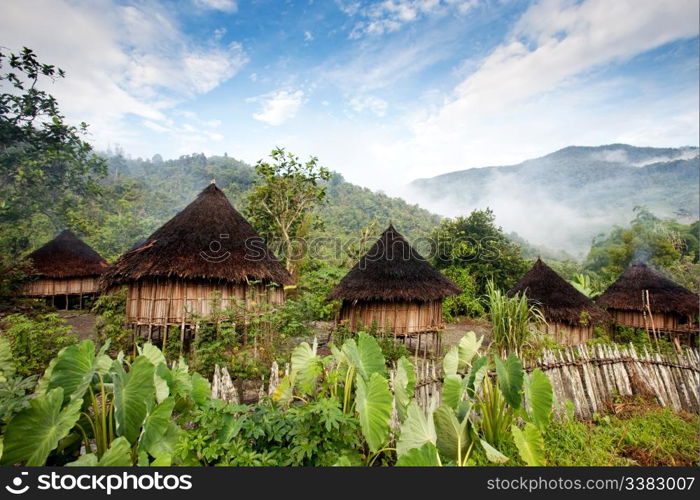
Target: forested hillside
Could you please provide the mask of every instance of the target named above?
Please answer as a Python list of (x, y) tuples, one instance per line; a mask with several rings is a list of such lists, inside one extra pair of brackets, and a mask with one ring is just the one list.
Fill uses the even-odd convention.
[[(245, 196), (254, 183), (256, 174), (252, 166), (226, 155), (207, 157), (202, 154), (187, 155), (174, 160), (163, 161), (159, 154), (148, 160), (128, 158), (120, 153), (106, 152), (109, 172), (103, 183), (104, 195), (87, 213), (71, 213), (71, 225), (85, 234), (85, 240), (109, 260), (113, 260), (139, 240), (145, 237), (193, 200), (199, 192), (213, 180), (227, 195), (236, 208), (245, 214), (247, 210)], [(427, 236), (440, 221), (440, 217), (398, 198), (394, 198), (346, 182), (340, 174), (333, 173), (326, 186), (326, 201), (317, 210), (321, 225), (314, 228), (310, 236), (331, 236), (341, 240), (356, 239), (365, 228), (375, 221), (374, 234), (378, 233), (391, 221), (411, 239)], [(51, 238), (58, 229), (37, 220), (36, 230), (27, 235), (31, 239), (26, 243), (32, 248)]]

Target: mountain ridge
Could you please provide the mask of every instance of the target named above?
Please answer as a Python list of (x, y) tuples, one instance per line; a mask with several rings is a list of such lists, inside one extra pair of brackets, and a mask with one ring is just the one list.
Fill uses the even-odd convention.
[(700, 203), (700, 160), (698, 147), (662, 148), (640, 147), (617, 143), (600, 146), (569, 146), (543, 156), (512, 165), (471, 168), (415, 180), (407, 187), (412, 199), (433, 212), (448, 216), (464, 215), (477, 208), (492, 207), (501, 226), (508, 231), (514, 231), (536, 244), (544, 244), (580, 255), (594, 236), (617, 224), (626, 224), (633, 216), (634, 206), (645, 206), (662, 217), (672, 217), (678, 212), (697, 217)]

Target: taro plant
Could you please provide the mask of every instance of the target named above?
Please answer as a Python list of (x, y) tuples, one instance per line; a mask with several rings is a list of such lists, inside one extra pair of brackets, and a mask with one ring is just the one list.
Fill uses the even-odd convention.
[(181, 430), (174, 420), (175, 415), (184, 415), (190, 407), (203, 404), (209, 397), (209, 382), (197, 374), (190, 375), (183, 360), (168, 369), (162, 353), (151, 344), (145, 344), (131, 363), (120, 353), (114, 360), (107, 355), (108, 343), (96, 352), (94, 344), (87, 340), (63, 349), (51, 362), (39, 382), (29, 405), (11, 418), (4, 431), (1, 461), (3, 465), (24, 464), (30, 466), (51, 464), (88, 465), (169, 465)]
[(491, 364), (488, 357), (476, 355), (482, 342), (470, 331), (458, 344), (450, 349), (443, 360), (444, 377), (440, 407), (423, 410), (413, 401), (409, 402), (402, 421), (396, 447), (398, 458), (397, 465), (415, 466), (419, 465), (434, 466), (446, 464), (461, 466), (473, 464), (472, 455), (478, 447), (490, 462), (501, 464), (511, 460), (499, 450), (507, 441), (512, 440), (522, 461), (528, 465), (544, 465), (544, 445), (541, 431), (548, 425), (552, 409), (552, 389), (548, 378), (538, 369), (527, 376), (517, 356), (511, 355), (505, 360), (494, 357), (495, 376), (492, 380), (489, 370)]
[(361, 433), (365, 441), (364, 459), (366, 464), (371, 465), (382, 454), (393, 450), (390, 446), (390, 425), (394, 396), (390, 389), (385, 359), (376, 339), (361, 331), (356, 338), (347, 339), (340, 348), (331, 345), (332, 355), (324, 357), (318, 356), (316, 341), (311, 345), (305, 342), (296, 347), (292, 353), (292, 362), (290, 375), (282, 379), (272, 398), (283, 405), (291, 405), (296, 401), (307, 402), (312, 399), (327, 398), (333, 399), (345, 415), (355, 415), (359, 419)]

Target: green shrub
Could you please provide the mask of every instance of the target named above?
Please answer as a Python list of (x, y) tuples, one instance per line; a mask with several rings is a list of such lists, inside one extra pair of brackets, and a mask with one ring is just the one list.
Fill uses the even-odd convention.
[(99, 342), (102, 346), (109, 340), (111, 349), (115, 352), (122, 350), (127, 351), (131, 348), (132, 332), (127, 325), (127, 320), (125, 312), (127, 292), (126, 288), (124, 288), (114, 293), (101, 295), (96, 301), (91, 311), (97, 315), (96, 322), (96, 329)]
[(9, 341), (14, 359), (17, 367), (17, 373), (22, 376), (39, 375), (43, 373), (52, 358), (56, 356), (63, 347), (77, 343), (78, 339), (69, 326), (55, 313), (31, 317), (21, 314), (15, 314), (5, 317), (2, 321), (2, 334)]
[(282, 408), (268, 401), (252, 406), (237, 406), (213, 400), (208, 407), (197, 410), (192, 419), (193, 429), (181, 438), (179, 453), (184, 457), (191, 456), (204, 465), (249, 466), (308, 466), (333, 465), (341, 456), (356, 455), (356, 449), (360, 447), (359, 422), (351, 415), (344, 414), (337, 399), (323, 398), (303, 404)]
[(474, 279), (466, 268), (451, 266), (442, 270), (443, 274), (461, 288), (462, 292), (457, 295), (446, 297), (443, 301), (443, 318), (449, 322), (456, 320), (458, 316), (480, 317), (485, 314), (483, 306), (478, 298), (477, 285)]

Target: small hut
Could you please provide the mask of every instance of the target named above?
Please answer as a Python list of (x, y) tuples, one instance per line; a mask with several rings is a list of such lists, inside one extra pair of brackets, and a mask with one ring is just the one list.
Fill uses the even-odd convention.
[(261, 310), (263, 304), (279, 305), (284, 302), (284, 285), (291, 284), (291, 276), (268, 248), (246, 219), (234, 208), (224, 194), (213, 181), (192, 203), (157, 230), (143, 243), (125, 253), (103, 277), (101, 287), (111, 290), (124, 285), (128, 287), (126, 315), (138, 334), (166, 339), (169, 327), (179, 327), (184, 341), (186, 331), (194, 329), (199, 321), (206, 321), (221, 311), (239, 311), (244, 323), (251, 314)]
[(556, 342), (564, 344), (575, 344), (584, 342), (594, 337), (594, 325), (606, 323), (610, 321), (609, 315), (581, 293), (538, 258), (532, 268), (507, 292), (510, 297), (518, 293), (523, 293), (527, 296), (529, 303), (538, 307), (547, 321), (543, 326), (545, 332), (553, 337)]
[(699, 296), (695, 294), (640, 261), (630, 266), (597, 300), (597, 304), (608, 311), (618, 325), (636, 328), (653, 328), (658, 331), (673, 332), (698, 332)]
[(370, 249), (331, 292), (328, 298), (343, 300), (337, 321), (353, 331), (376, 324), (381, 330), (391, 332), (395, 336), (435, 332), (442, 328), (442, 299), (447, 296), (458, 294), (461, 290), (432, 266), (414, 249), (391, 224)]
[(91, 299), (98, 291), (98, 279), (110, 265), (98, 253), (69, 230), (64, 230), (52, 240), (28, 255), (29, 260), (34, 270), (30, 280), (23, 286), (23, 295), (28, 297), (45, 298), (50, 304), (62, 309), (68, 309), (74, 307), (82, 308), (86, 299)]

